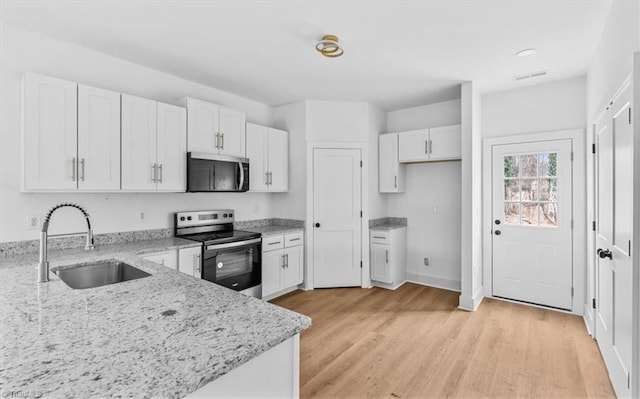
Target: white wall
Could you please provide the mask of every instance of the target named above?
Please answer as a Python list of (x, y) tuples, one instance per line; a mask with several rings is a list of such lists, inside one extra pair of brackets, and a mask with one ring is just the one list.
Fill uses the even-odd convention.
[(369, 191), (368, 195), (369, 201), (369, 219), (375, 219), (387, 216), (387, 195), (379, 193), (378, 180), (379, 161), (378, 138), (379, 135), (386, 132), (387, 113), (373, 105), (369, 105), (369, 159), (365, 166), (369, 171)]
[(482, 131), (483, 137), (491, 137), (559, 130), (584, 127), (586, 115), (586, 89), (584, 76), (571, 79), (554, 82), (541, 85), (495, 93), (482, 95)]
[(308, 141), (348, 141), (352, 142), (361, 141), (368, 141), (369, 137), (369, 105), (364, 103), (329, 101), (307, 101), (307, 137)]
[[(397, 194), (385, 194), (387, 203), (387, 216), (404, 217), (408, 219), (407, 236), (407, 269), (409, 279), (441, 287), (459, 290), (461, 274), (461, 214), (461, 162), (448, 162), (406, 164), (406, 192)], [(394, 132), (415, 129), (457, 124), (461, 122), (460, 100), (446, 102), (389, 112), (387, 116), (387, 132)], [(423, 261), (425, 257), (430, 257), (430, 267), (425, 267)], [(432, 213), (434, 205), (438, 213)]]
[[(43, 215), (53, 205), (62, 201), (76, 202), (86, 207), (91, 214), (95, 233), (102, 233), (172, 227), (171, 214), (176, 211), (223, 208), (235, 208), (238, 221), (272, 216), (273, 198), (268, 194), (205, 193), (181, 194), (45, 194), (35, 193), (23, 194), (19, 192), (19, 176), (20, 78), (25, 71), (31, 71), (166, 102), (171, 102), (186, 95), (207, 100), (247, 112), (248, 120), (269, 125), (272, 121), (272, 109), (265, 105), (167, 74), (80, 47), (5, 25), (0, 26), (2, 55), (0, 67), (1, 101), (0, 116), (1, 178), (0, 207), (0, 242), (38, 238), (38, 231), (25, 229), (27, 215)], [(83, 230), (82, 219), (70, 210), (64, 210), (54, 217), (50, 230), (54, 233), (79, 231)], [(138, 222), (136, 216), (138, 210), (144, 210), (147, 214), (146, 222)]]

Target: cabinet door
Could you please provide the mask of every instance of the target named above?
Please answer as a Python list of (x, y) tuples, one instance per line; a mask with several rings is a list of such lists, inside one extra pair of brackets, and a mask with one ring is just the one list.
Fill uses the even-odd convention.
[(288, 132), (281, 130), (269, 128), (268, 141), (268, 170), (270, 174), (270, 179), (269, 190), (273, 192), (286, 192), (288, 189)]
[(196, 277), (201, 278), (201, 247), (195, 247), (193, 248), (186, 248), (178, 250), (178, 270), (188, 275)]
[(285, 256), (286, 266), (282, 270), (282, 289), (287, 289), (302, 283), (303, 279), (303, 246), (299, 246), (288, 248), (285, 251)]
[(225, 155), (243, 157), (245, 156), (245, 140), (246, 118), (245, 114), (237, 111), (222, 107), (220, 107), (219, 114), (219, 120), (220, 146), (219, 153)]
[(399, 173), (402, 171), (398, 161), (398, 133), (379, 135), (379, 192), (384, 193), (393, 193), (404, 192), (404, 174)]
[(371, 247), (370, 261), (371, 267), (370, 272), (372, 280), (388, 283), (391, 283), (390, 269), (389, 265), (390, 259), (390, 246), (379, 244), (371, 244), (370, 249)]
[(157, 103), (157, 154), (158, 172), (157, 187), (159, 191), (163, 191), (182, 192), (186, 191), (186, 111), (184, 108), (162, 103)]
[(23, 106), (22, 145), (23, 157), (22, 161), (23, 173), (22, 188), (26, 191), (51, 190), (56, 191), (77, 190), (77, 83), (30, 73), (26, 73), (23, 79)]
[(120, 93), (83, 85), (78, 85), (78, 183), (78, 189), (83, 190), (103, 191), (120, 190)]
[(430, 129), (430, 151), (429, 156), (430, 160), (442, 160), (461, 159), (461, 125), (452, 125), (454, 126), (449, 126), (433, 128)]
[(268, 128), (251, 123), (247, 123), (246, 130), (246, 156), (250, 161), (250, 191), (267, 191), (268, 187), (267, 183), (268, 179), (267, 172), (267, 166)]
[(283, 250), (276, 250), (274, 251), (263, 252), (262, 257), (262, 297), (264, 298), (281, 290), (281, 271), (284, 265)]
[(157, 124), (156, 115), (156, 102), (150, 100), (122, 94), (122, 189), (134, 191), (155, 191), (157, 178), (156, 141)]
[(408, 131), (398, 133), (398, 154), (399, 162), (419, 162), (429, 160), (428, 151), (429, 129), (420, 129), (422, 130)]
[(149, 254), (142, 256), (145, 259), (173, 269), (177, 268), (176, 250), (172, 250), (170, 251), (161, 252), (157, 253)]
[(187, 114), (188, 126), (187, 130), (188, 138), (188, 151), (193, 152), (197, 152), (218, 153), (218, 144), (216, 135), (219, 131), (219, 106), (206, 102), (189, 98), (187, 101)]

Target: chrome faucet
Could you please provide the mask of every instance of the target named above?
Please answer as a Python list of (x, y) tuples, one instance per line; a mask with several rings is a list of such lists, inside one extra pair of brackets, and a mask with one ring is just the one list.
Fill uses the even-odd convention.
[[(56, 205), (50, 209), (44, 219), (41, 232), (40, 233), (40, 247), (37, 283), (49, 282), (49, 265), (47, 257), (47, 243), (48, 237), (61, 237), (82, 236), (86, 236), (85, 250), (90, 250), (94, 249), (94, 240), (90, 220), (90, 216), (86, 210), (79, 205), (71, 203), (63, 203)], [(83, 214), (87, 223), (87, 233), (77, 233), (61, 234), (48, 236), (48, 230), (50, 219), (55, 211), (64, 207), (71, 207), (80, 210)]]

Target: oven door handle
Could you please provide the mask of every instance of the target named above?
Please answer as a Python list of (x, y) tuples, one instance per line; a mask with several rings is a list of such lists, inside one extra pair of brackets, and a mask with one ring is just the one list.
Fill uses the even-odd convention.
[(214, 250), (232, 248), (238, 247), (245, 246), (258, 243), (263, 239), (260, 238), (255, 238), (257, 239), (253, 239), (244, 241), (221, 244), (208, 245), (206, 248), (207, 251)]

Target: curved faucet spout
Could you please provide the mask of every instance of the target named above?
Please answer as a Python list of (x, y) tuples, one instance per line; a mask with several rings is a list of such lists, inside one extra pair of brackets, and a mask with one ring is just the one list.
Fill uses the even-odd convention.
[(48, 242), (48, 229), (51, 218), (54, 212), (60, 208), (69, 207), (75, 208), (82, 212), (87, 222), (87, 233), (77, 233), (58, 235), (61, 236), (72, 236), (81, 235), (86, 236), (85, 250), (89, 250), (94, 249), (94, 242), (89, 213), (80, 205), (72, 203), (62, 203), (54, 206), (48, 211), (44, 219), (40, 235), (40, 250), (38, 268), (38, 275), (37, 282), (45, 282), (49, 281), (49, 264), (47, 259), (48, 255), (47, 240)]

